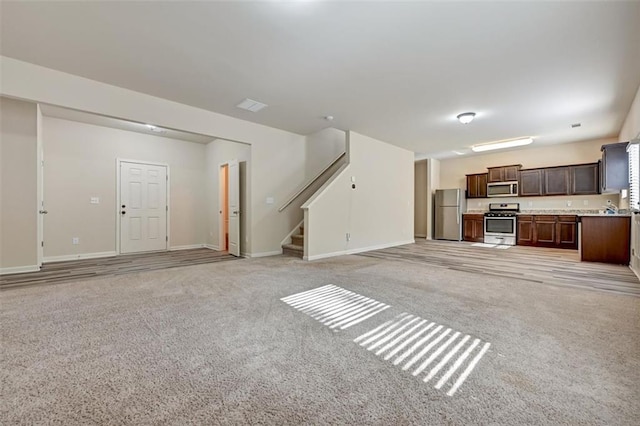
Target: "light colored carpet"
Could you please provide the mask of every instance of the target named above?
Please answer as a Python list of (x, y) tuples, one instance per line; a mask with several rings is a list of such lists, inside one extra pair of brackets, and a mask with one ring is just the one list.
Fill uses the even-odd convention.
[[(640, 309), (637, 298), (452, 270), (433, 266), (360, 256), (349, 256), (310, 263), (287, 256), (208, 264), (12, 290), (1, 293), (0, 424), (433, 424), (640, 424), (640, 345), (639, 341)], [(449, 396), (357, 344), (353, 340), (404, 311), (492, 343), (490, 348), (455, 396)], [(338, 333), (279, 299), (328, 284), (332, 284), (391, 306), (386, 310)]]

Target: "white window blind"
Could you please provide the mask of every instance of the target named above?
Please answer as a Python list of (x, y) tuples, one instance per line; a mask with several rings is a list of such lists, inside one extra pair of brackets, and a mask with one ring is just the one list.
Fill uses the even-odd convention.
[(639, 141), (631, 141), (627, 147), (629, 162), (629, 209), (636, 211), (640, 210), (640, 155), (639, 151), (640, 143)]

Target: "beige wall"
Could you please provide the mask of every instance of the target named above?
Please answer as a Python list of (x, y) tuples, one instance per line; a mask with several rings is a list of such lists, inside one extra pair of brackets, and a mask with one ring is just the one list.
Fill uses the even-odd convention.
[(414, 235), (417, 237), (427, 237), (428, 218), (429, 218), (427, 206), (428, 194), (427, 186), (428, 174), (428, 170), (427, 159), (415, 162), (414, 181), (414, 198), (415, 202), (414, 209)]
[[(640, 139), (640, 86), (627, 116), (624, 122), (619, 138), (620, 142), (636, 139)], [(631, 253), (630, 267), (640, 278), (640, 214), (636, 214), (632, 216), (631, 242), (632, 254)]]
[[(44, 192), (45, 206), (49, 212), (44, 222), (45, 261), (75, 256), (103, 255), (116, 252), (116, 158), (164, 163), (169, 165), (170, 177), (170, 244), (172, 248), (205, 244), (206, 240), (205, 145), (49, 117), (43, 118), (44, 170)], [(99, 197), (100, 204), (90, 204), (91, 197)], [(72, 245), (72, 237), (80, 237), (80, 244)]]
[(37, 149), (37, 127), (36, 104), (0, 97), (0, 269), (1, 273), (22, 272), (37, 270), (37, 196), (36, 157)]
[[(532, 168), (596, 162), (601, 158), (600, 148), (603, 144), (617, 142), (611, 139), (604, 139), (556, 145), (544, 146), (482, 155), (478, 155), (441, 160), (440, 188), (461, 188), (466, 189), (466, 174), (486, 172), (487, 167), (517, 164), (522, 164), (523, 168)], [(619, 200), (619, 194), (601, 194), (603, 195), (581, 196), (524, 197), (514, 199), (504, 198), (493, 198), (468, 200), (467, 210), (487, 210), (489, 202), (504, 202), (515, 201), (521, 203), (521, 209), (600, 209), (609, 198), (616, 204)]]
[(315, 176), (328, 165), (338, 156), (346, 150), (346, 132), (333, 128), (327, 128), (313, 134), (306, 136), (306, 179), (310, 179)]
[[(296, 134), (155, 97), (5, 57), (0, 57), (0, 94), (118, 118), (207, 135), (217, 138), (247, 143), (251, 144), (251, 210), (250, 239), (251, 255), (277, 254), (281, 251), (280, 243), (301, 218), (299, 205), (278, 213), (279, 203), (284, 201), (296, 191), (305, 176), (305, 137)], [(275, 198), (275, 204), (268, 204), (264, 201), (269, 197)]]
[(251, 158), (251, 145), (217, 139), (206, 145), (206, 170), (207, 216), (206, 220), (208, 228), (207, 244), (213, 248), (219, 249), (220, 235), (221, 206), (219, 197), (220, 179), (220, 165), (235, 159), (240, 162), (240, 215), (241, 253), (251, 253), (250, 222), (250, 211), (249, 207), (250, 199), (248, 184), (250, 180)]
[[(347, 147), (349, 163), (314, 195), (305, 205), (305, 257), (310, 260), (343, 254), (359, 252), (413, 242), (414, 228), (414, 157), (413, 152), (349, 131)], [(350, 233), (350, 241), (346, 239), (346, 233)]]
[(434, 235), (434, 197), (436, 189), (444, 188), (446, 187), (440, 186), (441, 165), (439, 160), (433, 159), (428, 159), (427, 162), (428, 171), (427, 190), (427, 213), (428, 217), (427, 230), (427, 239), (432, 239)]

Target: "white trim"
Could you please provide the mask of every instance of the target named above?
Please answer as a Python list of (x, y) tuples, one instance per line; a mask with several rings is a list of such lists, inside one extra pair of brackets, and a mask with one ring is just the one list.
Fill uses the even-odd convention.
[(311, 256), (304, 256), (303, 260), (311, 261), (316, 260), (332, 257), (359, 253), (369, 251), (382, 249), (397, 246), (409, 244), (414, 244), (416, 240), (409, 240), (400, 242), (388, 243), (372, 246), (361, 248), (351, 249), (322, 254)]
[(51, 263), (67, 261), (76, 260), (89, 259), (109, 257), (113, 257), (117, 256), (117, 251), (109, 251), (107, 252), (99, 252), (80, 254), (69, 255), (51, 256), (43, 258), (44, 263)]
[(299, 230), (299, 229), (304, 223), (304, 218), (303, 220), (299, 222), (295, 228), (289, 233), (287, 235), (281, 242), (280, 245), (288, 244), (291, 243), (291, 238), (297, 230), (298, 232)]
[(337, 180), (342, 174), (347, 172), (350, 167), (350, 163), (348, 162), (342, 165), (313, 195), (303, 204), (300, 208), (304, 210), (310, 209), (317, 199), (329, 189)]
[(18, 274), (21, 273), (35, 272), (40, 271), (40, 267), (37, 265), (28, 265), (30, 266), (26, 266), (10, 267), (0, 268), (0, 275)]
[(204, 244), (203, 247), (206, 248), (216, 251), (220, 251), (219, 247), (211, 244)]
[(629, 267), (632, 272), (638, 277), (639, 280), (640, 278), (640, 271), (639, 271), (635, 269), (631, 266), (631, 261)]
[(282, 253), (282, 249), (280, 250), (267, 252), (255, 253), (243, 253), (241, 254), (245, 257), (256, 258), (274, 256), (283, 254)]
[(44, 209), (44, 176), (43, 163), (44, 159), (43, 148), (43, 117), (40, 104), (36, 104), (36, 147), (37, 151), (36, 156), (36, 177), (37, 181), (36, 202), (37, 227), (36, 240), (37, 266), (42, 266), (44, 255), (43, 241), (44, 237), (44, 215), (39, 212)]
[(168, 251), (190, 250), (188, 249), (206, 248), (206, 244), (193, 244), (191, 245), (185, 245), (170, 247)]
[[(165, 251), (170, 250), (171, 245), (170, 226), (170, 213), (171, 209), (170, 198), (170, 165), (167, 163), (125, 159), (118, 157), (116, 159), (116, 210), (116, 253), (121, 256), (121, 227), (120, 223), (121, 187), (121, 175), (120, 171), (122, 162), (161, 166), (166, 167), (167, 178), (166, 183), (166, 202), (167, 206), (166, 215), (166, 234), (167, 238)], [(134, 253), (124, 253), (127, 254), (136, 254)]]

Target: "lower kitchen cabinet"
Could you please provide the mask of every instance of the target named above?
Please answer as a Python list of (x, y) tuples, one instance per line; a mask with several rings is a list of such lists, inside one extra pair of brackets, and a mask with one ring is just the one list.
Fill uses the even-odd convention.
[(477, 242), (484, 242), (484, 215), (480, 214), (463, 214), (463, 237), (464, 241)]
[(630, 258), (630, 237), (631, 217), (591, 216), (583, 216), (581, 219), (581, 260), (588, 261), (621, 264), (628, 265)]
[(571, 249), (577, 249), (577, 217), (573, 215), (521, 215), (517, 217), (517, 245), (525, 245), (543, 247)]

